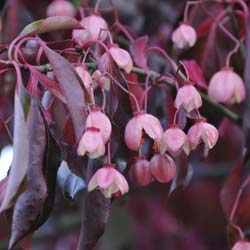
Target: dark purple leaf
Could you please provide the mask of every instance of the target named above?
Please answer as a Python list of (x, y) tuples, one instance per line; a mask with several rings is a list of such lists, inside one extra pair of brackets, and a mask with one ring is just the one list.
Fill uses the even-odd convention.
[(148, 40), (148, 36), (142, 36), (144, 37), (140, 37), (133, 42), (130, 47), (130, 50), (134, 60), (135, 64), (140, 67), (146, 71), (147, 71), (148, 67), (147, 66), (147, 61), (146, 48)]
[[(95, 190), (91, 192), (89, 192), (86, 190), (83, 195), (83, 205), (84, 207), (81, 228), (80, 237), (78, 245), (77, 250), (92, 250), (103, 233), (109, 218), (111, 206), (111, 200), (105, 198), (103, 194), (99, 190)], [(100, 163), (93, 160), (88, 160), (87, 173), (87, 180), (92, 176), (94, 169)]]
[(84, 212), (83, 217), (80, 237), (79, 244), (77, 250), (92, 250), (103, 233), (109, 217), (111, 205), (110, 199), (106, 199), (103, 195), (99, 190), (96, 190), (91, 192), (86, 191), (84, 195)]
[(45, 87), (54, 95), (60, 100), (64, 103), (66, 103), (66, 101), (58, 83), (40, 72), (33, 67), (32, 66), (28, 66), (29, 69), (32, 74), (37, 77), (37, 78), (44, 86)]
[(14, 207), (13, 217), (12, 222), (12, 231), (10, 240), (9, 245), (10, 250), (21, 240), (30, 233), (32, 228), (40, 214), (44, 202), (47, 195), (47, 189), (45, 179), (43, 175), (43, 163), (45, 151), (46, 144), (46, 140), (45, 125), (41, 114), (38, 108), (35, 100), (32, 100), (29, 114), (28, 115), (27, 121), (29, 132), (28, 136), (29, 140), (29, 147), (27, 177), (28, 183), (27, 188), (19, 197)]
[(83, 132), (86, 114), (86, 110), (85, 97), (89, 98), (87, 92), (87, 91), (84, 87), (83, 83), (80, 81), (79, 77), (76, 72), (72, 66), (67, 60), (57, 53), (47, 47), (44, 47), (44, 50), (53, 68), (54, 73), (58, 81), (63, 93), (67, 103), (67, 106), (69, 110), (73, 124), (74, 129), (77, 143), (79, 141), (81, 136)]
[(241, 184), (241, 178), (242, 166), (243, 162), (241, 159), (240, 161), (233, 169), (226, 179), (220, 193), (220, 201), (224, 212), (226, 217), (229, 218), (231, 211)]
[(15, 100), (14, 123), (14, 140), (13, 144), (14, 148), (13, 160), (10, 171), (7, 185), (5, 194), (0, 208), (0, 212), (12, 206), (15, 197), (19, 190), (20, 186), (22, 183), (26, 174), (28, 163), (29, 150), (28, 143), (28, 130), (27, 125), (25, 121), (25, 113), (21, 102), (21, 98), (15, 90)]

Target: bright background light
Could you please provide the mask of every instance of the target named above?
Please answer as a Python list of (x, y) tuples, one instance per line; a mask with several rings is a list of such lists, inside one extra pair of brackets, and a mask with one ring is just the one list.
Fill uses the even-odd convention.
[(12, 162), (13, 156), (13, 149), (12, 145), (6, 145), (2, 150), (0, 156), (0, 181), (6, 177), (9, 169)]

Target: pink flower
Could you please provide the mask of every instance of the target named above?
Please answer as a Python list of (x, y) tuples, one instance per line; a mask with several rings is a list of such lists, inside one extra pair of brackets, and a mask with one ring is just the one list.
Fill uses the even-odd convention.
[(233, 250), (250, 250), (250, 242), (244, 241), (245, 240), (241, 240), (237, 242), (236, 242), (232, 249)]
[(69, 16), (74, 17), (75, 13), (75, 9), (73, 5), (68, 1), (64, 0), (55, 0), (48, 6), (47, 11), (47, 17), (58, 16)]
[(132, 69), (133, 65), (132, 60), (130, 55), (126, 50), (122, 49), (115, 45), (113, 45), (109, 50), (109, 52), (111, 56), (115, 62), (117, 64), (119, 68), (123, 69), (126, 73), (130, 73)]
[(100, 190), (106, 198), (111, 198), (112, 194), (118, 195), (127, 193), (129, 189), (128, 183), (124, 177), (120, 172), (116, 170), (112, 164), (108, 164), (97, 170), (90, 180), (87, 187), (89, 192), (93, 191), (94, 189), (99, 188)]
[(88, 39), (91, 40), (99, 40), (103, 41), (107, 38), (108, 34), (107, 32), (108, 28), (108, 24), (107, 23), (99, 14), (95, 13), (92, 14), (82, 19), (80, 23), (84, 28), (86, 30)]
[(162, 183), (167, 183), (173, 179), (175, 175), (176, 171), (176, 168), (174, 160), (168, 155), (155, 154), (150, 161), (150, 168), (152, 176), (158, 181)]
[(88, 128), (94, 127), (100, 130), (100, 133), (102, 137), (104, 143), (108, 143), (106, 142), (110, 139), (112, 128), (112, 127), (111, 123), (109, 119), (100, 109), (96, 108), (92, 108), (86, 120), (85, 127)]
[(72, 35), (73, 38), (78, 45), (82, 47), (89, 41), (98, 40), (102, 41), (106, 40), (106, 39), (108, 35), (108, 24), (99, 14), (95, 13), (82, 19), (80, 23), (84, 29), (77, 29), (73, 30)]
[(87, 68), (83, 65), (76, 67), (75, 68), (75, 69), (82, 81), (86, 88), (87, 89), (89, 90), (91, 85), (93, 82), (93, 80), (91, 76), (86, 69)]
[(141, 143), (142, 135), (143, 129), (147, 135), (156, 142), (159, 143), (163, 134), (163, 130), (161, 125), (159, 121), (155, 116), (148, 114), (144, 112), (136, 112), (131, 120), (130, 120), (126, 126), (125, 131), (125, 141), (128, 148), (132, 150), (137, 151), (139, 150)]
[(145, 186), (151, 183), (153, 179), (152, 175), (151, 174), (149, 161), (144, 157), (139, 157), (138, 159), (137, 157), (131, 166), (129, 172), (130, 179), (137, 185), (140, 186)]
[(185, 133), (176, 125), (177, 126), (173, 126), (165, 131), (163, 135), (162, 139), (160, 143), (160, 150), (161, 154), (165, 154), (167, 150), (168, 151), (174, 157), (178, 155), (182, 150), (188, 155), (190, 151), (188, 138), (187, 137)]
[(186, 84), (178, 90), (176, 98), (174, 104), (177, 109), (181, 108), (182, 107), (184, 109), (188, 112), (190, 112), (199, 108), (202, 106), (202, 100), (200, 95), (196, 88), (192, 85), (190, 84)]
[(218, 130), (212, 125), (208, 123), (204, 120), (198, 120), (189, 130), (187, 135), (190, 143), (191, 149), (194, 150), (202, 140), (205, 145), (205, 149), (210, 149), (214, 147), (214, 146), (217, 142), (219, 134), (218, 135)]
[(101, 70), (95, 70), (92, 75), (93, 79), (95, 80), (99, 87), (100, 87), (106, 90), (106, 91), (110, 91), (110, 79), (108, 77), (101, 75), (103, 74), (99, 71)]
[(90, 127), (88, 128), (87, 128), (82, 137), (78, 145), (77, 152), (79, 156), (83, 156), (86, 154), (87, 154), (89, 158), (97, 158), (104, 155), (105, 153), (105, 147), (103, 139), (99, 129), (94, 127)]
[(196, 43), (197, 37), (195, 29), (191, 26), (183, 23), (173, 32), (172, 36), (172, 40), (175, 46), (180, 49), (191, 47)]
[(242, 102), (245, 98), (245, 89), (243, 81), (240, 76), (231, 69), (229, 68), (225, 68), (220, 71), (214, 74), (210, 81), (208, 89), (208, 94), (211, 99), (217, 102), (226, 103), (238, 103)]

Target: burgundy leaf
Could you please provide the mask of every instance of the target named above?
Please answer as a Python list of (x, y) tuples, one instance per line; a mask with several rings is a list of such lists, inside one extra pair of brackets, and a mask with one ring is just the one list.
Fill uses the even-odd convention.
[(226, 217), (229, 218), (231, 211), (241, 184), (241, 176), (243, 160), (241, 159), (240, 161), (233, 169), (226, 179), (220, 193), (220, 201), (224, 212)]
[[(80, 237), (77, 250), (92, 250), (103, 233), (106, 225), (109, 218), (111, 206), (111, 200), (104, 197), (100, 190), (96, 190), (89, 192), (86, 190), (83, 195), (83, 204), (84, 208), (83, 213)], [(97, 165), (99, 166), (99, 162), (92, 160), (88, 160), (87, 173), (87, 180), (91, 177)]]
[(72, 29), (82, 29), (82, 27), (79, 22), (75, 19), (71, 17), (67, 16), (52, 16), (54, 17), (50, 17), (33, 22), (26, 26), (19, 35), (18, 38), (21, 39), (22, 37), (35, 35), (48, 32), (61, 30)]
[(46, 141), (45, 125), (41, 114), (38, 108), (35, 100), (32, 100), (30, 110), (27, 121), (29, 128), (29, 160), (27, 172), (27, 177), (28, 183), (27, 188), (19, 197), (14, 207), (13, 217), (12, 222), (12, 231), (10, 240), (9, 245), (10, 250), (21, 240), (31, 232), (32, 228), (40, 214), (44, 202), (47, 195), (47, 189), (45, 179), (43, 175), (43, 163), (45, 151)]
[(71, 117), (74, 129), (77, 143), (79, 141), (84, 129), (84, 126), (86, 114), (86, 108), (84, 92), (86, 96), (87, 91), (84, 87), (79, 78), (73, 67), (67, 60), (57, 53), (47, 47), (44, 47), (44, 50), (53, 68), (54, 73), (58, 81), (63, 93), (66, 100), (67, 104)]
[(106, 199), (100, 191), (101, 190), (95, 190), (91, 192), (86, 191), (84, 195), (84, 212), (80, 237), (79, 244), (77, 250), (92, 250), (103, 233), (109, 217), (111, 205), (110, 199)]
[(185, 66), (186, 67), (189, 74), (190, 80), (192, 81), (198, 86), (202, 88), (207, 89), (207, 85), (205, 79), (205, 78), (202, 71), (200, 67), (195, 60), (183, 60), (183, 62)]
[(64, 103), (66, 103), (66, 101), (61, 89), (58, 83), (40, 72), (33, 67), (29, 65), (29, 66), (27, 65), (32, 74), (37, 77), (40, 82), (52, 93), (60, 100)]
[(148, 40), (148, 36), (142, 36), (144, 37), (140, 37), (133, 42), (130, 47), (130, 50), (134, 60), (135, 64), (140, 67), (146, 71), (148, 70), (147, 63), (146, 47), (147, 45)]
[(23, 181), (27, 170), (28, 164), (28, 157), (29, 153), (28, 142), (28, 130), (27, 125), (25, 121), (25, 113), (22, 106), (21, 99), (18, 95), (17, 91), (15, 91), (15, 100), (14, 123), (14, 140), (13, 144), (14, 148), (13, 159), (9, 175), (5, 194), (0, 208), (0, 212), (11, 207), (13, 204), (14, 197), (16, 196)]

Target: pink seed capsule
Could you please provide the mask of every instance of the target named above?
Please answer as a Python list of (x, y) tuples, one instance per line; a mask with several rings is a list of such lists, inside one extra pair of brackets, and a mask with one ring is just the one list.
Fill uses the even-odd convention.
[(132, 69), (133, 65), (132, 59), (129, 53), (125, 50), (120, 48), (116, 45), (112, 45), (109, 50), (109, 52), (111, 56), (119, 68), (123, 69), (126, 73), (130, 73)]
[(111, 198), (113, 194), (115, 195), (120, 194), (124, 194), (128, 192), (129, 188), (128, 184), (125, 178), (120, 172), (116, 170), (114, 165), (110, 164), (106, 164), (101, 168), (97, 170), (90, 180), (87, 187), (89, 192), (90, 192), (97, 188), (101, 191), (106, 198)]
[(214, 74), (211, 79), (209, 85), (208, 90), (208, 94), (211, 99), (217, 102), (226, 103), (241, 103), (245, 98), (246, 92), (245, 94), (245, 89), (243, 81), (241, 77), (230, 68), (225, 68), (220, 71)]
[(100, 109), (96, 108), (92, 108), (90, 111), (88, 116), (87, 117), (85, 125), (86, 128), (94, 127), (99, 129), (104, 143), (107, 143), (110, 138), (112, 129), (112, 127), (111, 123), (109, 119)]
[(178, 90), (176, 98), (174, 104), (177, 109), (181, 108), (181, 107), (187, 111), (188, 112), (190, 112), (199, 108), (202, 106), (202, 100), (200, 95), (196, 88), (191, 84), (187, 84), (183, 86)]
[(74, 17), (75, 15), (75, 11), (76, 11), (74, 7), (69, 1), (63, 0), (55, 0), (48, 6), (47, 11), (47, 17), (58, 16), (69, 16)]
[(177, 126), (179, 125), (175, 125), (166, 130), (164, 133), (160, 143), (160, 150), (161, 154), (165, 154), (167, 150), (173, 157), (174, 157), (178, 155), (181, 151), (183, 151), (187, 154), (185, 155), (189, 155), (190, 150), (189, 146), (189, 142), (187, 137), (185, 133)]
[(196, 42), (197, 38), (196, 32), (194, 28), (192, 26), (183, 23), (173, 32), (172, 36), (172, 40), (175, 46), (180, 49), (191, 47), (193, 47)]
[(233, 250), (250, 250), (250, 242), (242, 240), (238, 240), (240, 241), (236, 242), (232, 249)]
[(176, 172), (176, 166), (174, 160), (168, 155), (155, 154), (150, 161), (150, 168), (152, 176), (159, 182), (163, 183), (167, 183), (171, 181), (174, 177)]
[(218, 131), (214, 126), (201, 119), (202, 120), (198, 120), (189, 130), (187, 135), (189, 140), (191, 149), (194, 150), (198, 145), (202, 140), (204, 144), (206, 149), (208, 150), (214, 147), (217, 142), (219, 136)]
[(97, 158), (104, 155), (105, 153), (105, 145), (101, 134), (99, 129), (94, 127), (90, 127), (88, 128), (87, 128), (82, 137), (78, 145), (77, 152), (79, 156), (83, 156), (86, 154), (87, 154), (89, 158)]
[(126, 126), (125, 131), (125, 142), (129, 149), (136, 151), (138, 151), (141, 145), (142, 141), (142, 137), (143, 131), (152, 139), (156, 142), (159, 143), (161, 139), (163, 134), (163, 130), (159, 120), (154, 116), (149, 114), (147, 114), (144, 112), (135, 112), (132, 119), (130, 120)]
[(136, 185), (141, 186), (146, 186), (152, 182), (153, 180), (153, 178), (151, 174), (149, 161), (144, 157), (139, 157), (135, 159), (133, 163), (130, 167), (129, 174), (130, 178)]

